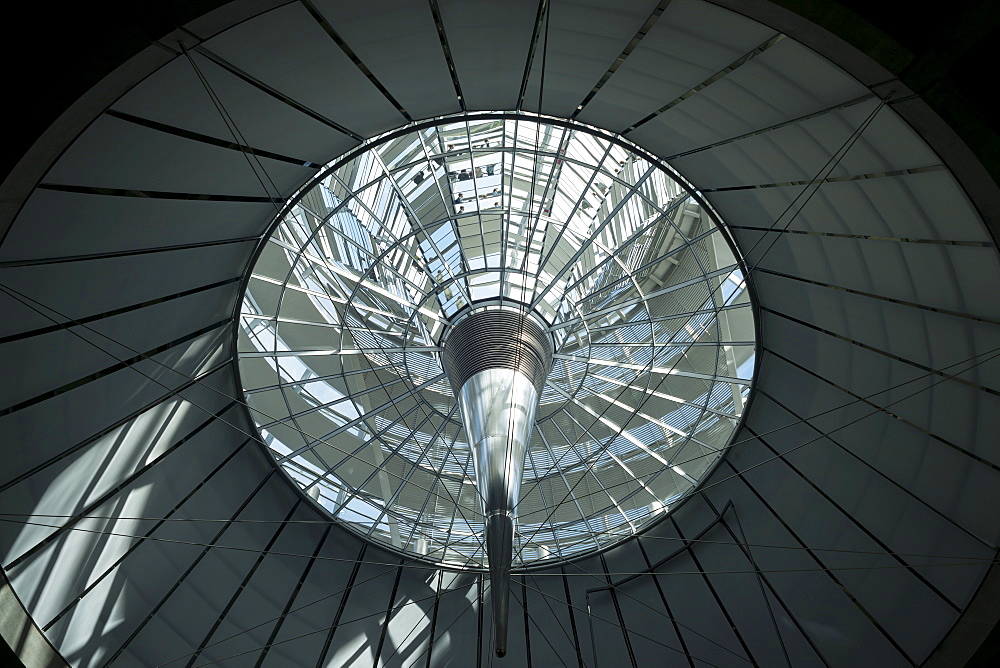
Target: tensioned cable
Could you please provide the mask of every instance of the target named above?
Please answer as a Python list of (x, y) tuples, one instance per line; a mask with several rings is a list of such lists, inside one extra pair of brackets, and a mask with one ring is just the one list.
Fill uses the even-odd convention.
[[(804, 419), (795, 421), (786, 425), (776, 428), (768, 432), (765, 432), (759, 435), (764, 436), (771, 433), (775, 432), (793, 425), (813, 419), (816, 417), (844, 408), (860, 401), (864, 399), (869, 398), (867, 397), (862, 397), (861, 399), (855, 400), (839, 406), (829, 409), (818, 414)], [(939, 372), (936, 371), (935, 372), (931, 372), (910, 380), (909, 381), (905, 381), (887, 389), (882, 390), (871, 394), (869, 397), (874, 396), (879, 395), (877, 394), (882, 394), (891, 390), (922, 379), (930, 376), (935, 375)], [(230, 424), (234, 428), (244, 434), (254, 438), (254, 434), (249, 434), (238, 427)], [(752, 441), (757, 440), (757, 437), (751, 437), (741, 441), (736, 443), (748, 442)], [(761, 462), (754, 466), (758, 466), (778, 458), (779, 457), (772, 457), (767, 460)], [(156, 360), (152, 360), (160, 365), (172, 370), (179, 374), (182, 373), (176, 371), (162, 363), (161, 363)], [(947, 369), (956, 366), (965, 362), (965, 361), (953, 364), (942, 368), (943, 369)], [(982, 353), (980, 354), (969, 358), (969, 362), (977, 357), (980, 357), (987, 353)], [(9, 292), (13, 290), (4, 286), (0, 286), (1, 289), (2, 287), (5, 291)], [(229, 396), (219, 391), (214, 388), (210, 388), (217, 392), (223, 396)], [(100, 347), (84, 338), (84, 340), (91, 344), (100, 349)], [(901, 399), (896, 401), (901, 401), (914, 395), (909, 395)], [(938, 383), (933, 383), (933, 384), (924, 389), (929, 389)], [(802, 447), (813, 441), (808, 442), (796, 447)], [(983, 363), (989, 360), (982, 360), (981, 362), (977, 363), (977, 365)], [(948, 378), (943, 378), (936, 382), (942, 382)], [(712, 484), (718, 484), (726, 480), (722, 480)], [(870, 414), (858, 419), (864, 419), (862, 418), (867, 417), (872, 414)], [(110, 337), (104, 337), (114, 342)], [(812, 440), (818, 440), (824, 436), (821, 436), (816, 439)], [(25, 304), (32, 308), (35, 308), (29, 304)], [(729, 477), (734, 477), (739, 474), (735, 474)], [(150, 378), (155, 382), (160, 383), (154, 379)], [(129, 346), (124, 346), (124, 344), (119, 344), (127, 348)], [(843, 425), (841, 428), (845, 427), (850, 425)], [(872, 413), (876, 412), (880, 412), (878, 409)], [(45, 315), (51, 319), (51, 317), (43, 313)], [(90, 328), (83, 325), (85, 328), (90, 329)], [(924, 390), (919, 390), (916, 394)], [(228, 424), (229, 424), (226, 420), (222, 420)], [(962, 372), (968, 371), (968, 370), (968, 369)], [(201, 410), (207, 410), (206, 408)], [(15, 295), (11, 295), (13, 296), (18, 297)], [(30, 297), (26, 299), (31, 299)], [(94, 332), (99, 334), (99, 332)], [(52, 310), (55, 312), (57, 311)], [(79, 334), (76, 335), (79, 336)], [(17, 291), (12, 291), (15, 292)], [(36, 300), (31, 300), (34, 301)], [(103, 336), (105, 335), (100, 335)], [(183, 375), (185, 374), (180, 374)], [(895, 403), (897, 402), (892, 402)], [(221, 419), (223, 418), (218, 418)], [(680, 462), (683, 463), (685, 462)]]
[[(1000, 563), (1000, 557), (988, 558), (970, 558), (948, 563), (896, 564), (882, 565), (778, 569), (740, 570), (631, 571), (625, 572), (608, 572), (609, 575), (629, 576), (638, 575), (696, 575), (813, 572), (835, 572), (843, 570), (887, 570), (902, 569), (977, 566)], [(382, 562), (259, 549), (228, 545), (171, 539), (120, 532), (69, 526), (67, 530), (98, 535), (129, 538), (136, 538), (157, 542), (195, 546), (250, 553), (356, 564), (386, 566), (390, 569), (405, 568), (439, 571), (449, 570), (445, 567), (433, 565), (419, 565)], [(536, 577), (583, 576), (601, 578), (597, 574), (586, 572), (576, 574), (539, 571), (512, 572), (512, 577)], [(40, 522), (12, 520), (8, 518), (0, 518), (0, 522), (48, 528), (63, 528), (62, 525), (47, 524)], [(892, 556), (889, 552), (870, 555), (873, 556)], [(422, 558), (418, 556), (411, 559), (415, 562)], [(323, 598), (347, 591), (345, 589)], [(736, 547), (740, 543), (725, 543)], [(325, 599), (319, 599), (307, 605), (311, 605)], [(960, 559), (960, 557), (939, 557), (941, 558)], [(817, 551), (826, 551), (817, 547)], [(372, 577), (378, 577), (387, 571)]]
[[(55, 323), (59, 321), (31, 304), (33, 302), (64, 319), (63, 322), (69, 322), (126, 349), (142, 355), (140, 351), (116, 340), (48, 306), (43, 305), (36, 300), (6, 285), (0, 285), (0, 288), (18, 301)], [(259, 413), (272, 420), (284, 424), (281, 420), (255, 408), (251, 408), (247, 403), (201, 381), (194, 381), (200, 385), (222, 396)], [(342, 454), (363, 460), (360, 456), (346, 451), (326, 440), (315, 437), (301, 430), (296, 430)], [(70, 333), (121, 363), (125, 363), (120, 358), (80, 334), (67, 328)], [(192, 377), (152, 357), (144, 356), (142, 361), (149, 361), (189, 380), (195, 380)], [(219, 417), (218, 419), (243, 434), (266, 446), (259, 434), (247, 432), (240, 427)], [(171, 389), (155, 378), (138, 369), (135, 364), (125, 365), (168, 391)], [(202, 411), (214, 415), (214, 413), (185, 397), (178, 397)], [(386, 470), (387, 474), (400, 478), (399, 474)], [(411, 482), (416, 487), (427, 490), (421, 486)]]
[[(814, 418), (827, 413), (846, 407), (861, 400), (860, 398), (859, 400), (855, 400), (841, 406), (838, 406), (818, 414), (802, 420), (798, 420), (794, 422), (784, 426), (776, 428), (768, 432), (766, 432), (759, 435), (762, 436), (766, 435), (795, 424), (809, 420), (814, 419)], [(937, 372), (933, 372), (923, 375), (925, 376), (918, 377), (909, 381), (906, 381), (890, 388), (873, 393), (868, 396), (876, 396), (876, 395), (884, 393), (893, 389), (896, 387), (899, 387), (916, 381), (931, 375), (936, 375)], [(229, 425), (232, 426), (242, 433), (249, 436), (253, 439), (254, 434), (248, 434), (234, 425)], [(769, 459), (762, 462), (758, 463), (758, 465), (761, 465), (770, 461), (777, 458), (778, 457), (773, 457)], [(753, 438), (748, 438), (740, 442), (747, 442), (751, 441), (756, 440), (756, 437), (751, 437)], [(942, 367), (942, 371), (944, 369), (950, 368), (952, 366), (956, 366), (962, 363), (958, 363), (944, 367)], [(155, 360), (152, 360), (158, 364), (160, 364), (166, 368), (171, 368)], [(6, 286), (0, 286), (1, 287), (6, 291), (10, 291), (12, 289), (7, 288)], [(215, 388), (209, 388), (218, 392), (224, 396), (228, 396), (221, 392), (222, 391), (215, 390)], [(87, 342), (90, 343), (96, 347), (101, 348), (95, 344), (89, 341)], [(974, 356), (973, 357), (969, 359), (976, 359), (974, 358), (982, 355), (982, 354)], [(929, 388), (934, 386), (933, 385), (933, 384), (929, 387), (923, 389), (931, 389)], [(803, 444), (797, 447), (802, 447), (802, 445), (804, 445), (808, 444), (808, 442), (804, 444)], [(938, 381), (939, 382), (943, 382), (946, 378), (939, 381)], [(988, 360), (983, 360), (980, 364), (986, 361)], [(104, 338), (108, 338), (113, 341), (110, 337), (106, 337)], [(910, 397), (904, 397), (904, 399), (908, 398)], [(28, 305), (30, 308), (30, 304), (25, 304)], [(86, 341), (88, 340), (84, 338), (85, 342)], [(87, 329), (91, 329), (88, 326)], [(98, 332), (94, 332), (99, 334), (101, 334)], [(861, 398), (864, 399), (868, 397), (866, 397)], [(877, 409), (875, 412), (879, 412)], [(719, 481), (720, 483), (725, 481)], [(717, 483), (713, 483), (713, 485), (715, 484), (719, 484)], [(181, 373), (176, 371), (175, 371), (177, 373)], [(155, 381), (153, 382), (159, 382), (157, 381), (153, 380)], [(867, 415), (863, 417), (868, 417)], [(846, 426), (850, 426), (848, 425), (843, 425)], [(817, 439), (812, 439), (815, 440), (819, 440)], [(46, 315), (46, 317), (50, 317), (48, 316)], [(118, 345), (122, 345), (124, 344), (120, 344)], [(123, 347), (127, 347), (129, 346), (125, 346)], [(225, 420), (222, 421), (226, 422)], [(16, 295), (15, 298), (17, 298)], [(84, 327), (86, 327), (85, 324)], [(36, 300), (31, 300), (34, 301)], [(911, 396), (913, 395), (908, 395)], [(903, 399), (899, 400), (900, 401)], [(680, 462), (683, 463), (685, 462)], [(736, 475), (738, 474), (733, 474)], [(732, 477), (734, 476), (729, 476)]]
[[(904, 552), (893, 552), (862, 550), (854, 550), (838, 548), (806, 547), (787, 545), (725, 541), (667, 536), (656, 536), (628, 534), (614, 534), (621, 538), (636, 538), (642, 542), (660, 540), (688, 543), (700, 543), (733, 546), (740, 546), (790, 550), (827, 552), (876, 556), (891, 556), (968, 560), (981, 558), (964, 555), (948, 555)], [(330, 520), (290, 520), (258, 519), (186, 518), (172, 518), (104, 515), (82, 515), (79, 519), (129, 521), (220, 523), (229, 522), (233, 524), (308, 524), (326, 525), (330, 524)], [(25, 522), (16, 518), (45, 519), (65, 519), (78, 517), (74, 515), (64, 515), (21, 513), (0, 513), (0, 521)], [(538, 574), (532, 570), (523, 574)]]
[[(780, 458), (787, 454), (826, 437), (831, 434), (881, 412), (885, 412), (885, 408), (908, 399), (934, 387), (939, 384), (952, 379), (951, 377), (944, 377), (919, 390), (887, 404), (883, 406), (877, 406), (873, 411), (845, 424), (789, 449), (777, 455), (768, 458), (715, 482), (700, 487), (692, 493), (698, 493), (739, 476), (745, 472)], [(1000, 356), (1000, 347), (998, 347), (944, 368), (948, 368), (962, 364), (981, 356), (992, 353), (989, 357), (976, 363), (971, 367), (960, 372), (964, 373), (981, 364)], [(746, 443), (759, 440), (759, 438), (783, 429), (785, 425), (760, 434), (756, 436), (748, 437), (738, 443)], [(933, 371), (900, 385), (918, 380), (922, 380), (932, 376), (938, 375), (939, 371)], [(820, 415), (861, 402), (862, 398), (826, 411)], [(807, 422), (815, 417), (805, 418), (799, 422)], [(890, 388), (874, 394), (882, 394), (894, 388)], [(990, 547), (988, 543), (976, 537), (978, 541)], [(662, 473), (663, 469), (655, 473), (651, 478)], [(614, 487), (624, 483), (617, 483)], [(590, 495), (583, 495), (582, 499)]]
[[(822, 179), (824, 173), (829, 173), (840, 161), (843, 157), (860, 137), (879, 111), (885, 104), (885, 100), (880, 100), (880, 102), (864, 121), (847, 139), (842, 145), (827, 161), (823, 166), (817, 176), (817, 179)], [(555, 511), (569, 498), (569, 494), (580, 484), (585, 477), (586, 472), (580, 477), (560, 503), (555, 505), (538, 527), (529, 537), (527, 542), (534, 538), (545, 525), (549, 522)], [(758, 259), (752, 267), (744, 269), (742, 283), (748, 280), (753, 269), (760, 264), (760, 262), (773, 245), (773, 243)], [(797, 212), (786, 221), (785, 225), (786, 229), (808, 202), (811, 197), (818, 189), (818, 184), (817, 187), (811, 190), (808, 196), (799, 208)], [(775, 224), (787, 213), (802, 194), (801, 192), (796, 198), (776, 220)], [(709, 298), (726, 283), (723, 281), (711, 291)], [(753, 251), (757, 244), (754, 244), (748, 252), (742, 254), (745, 259)], [(592, 471), (597, 462), (597, 457), (594, 461), (588, 468), (587, 472)], [(667, 380), (668, 375), (664, 375), (663, 379), (660, 381), (660, 385)], [(682, 357), (679, 357), (677, 362), (671, 367), (673, 369)], [(610, 404), (601, 414), (610, 409)], [(645, 402), (644, 400), (637, 408), (642, 406)], [(623, 388), (619, 395), (623, 393), (626, 388)], [(651, 358), (650, 365), (652, 364), (653, 358)], [(697, 493), (697, 490), (690, 493)], [(607, 446), (601, 449), (605, 449), (609, 446)]]
[[(210, 98), (212, 99), (213, 103), (233, 137), (237, 144), (239, 144), (243, 154), (255, 176), (269, 199), (271, 198), (267, 188), (261, 179), (256, 170), (247, 153), (245, 146), (248, 147), (249, 145), (245, 138), (232, 117), (228, 114), (222, 101), (214, 91), (195, 61), (185, 47), (181, 44), (181, 49), (199, 78)], [(280, 190), (268, 174), (266, 169), (257, 155), (251, 151), (254, 159), (257, 163), (264, 176), (274, 189), (276, 193), (280, 196)], [(468, 524), (468, 519), (461, 510), (461, 505), (458, 499), (452, 499), (456, 506), (464, 521)], [(274, 334), (276, 348), (278, 341), (278, 331), (279, 325), (278, 321), (275, 321)], [(296, 420), (292, 418), (294, 429), (308, 436), (304, 431), (298, 428), (298, 424)], [(383, 169), (387, 177), (391, 180), (393, 178), (383, 164)], [(281, 210), (273, 200), (272, 201), (279, 217), (281, 214)], [(333, 299), (327, 290), (325, 285), (321, 283), (321, 286), (326, 293), (328, 298)], [(397, 494), (408, 481), (404, 479), (401, 482), (400, 487), (397, 491)], [(280, 360), (276, 359), (276, 363), (280, 379)], [(351, 498), (354, 498), (360, 490), (360, 488), (353, 491)], [(384, 348), (380, 341), (379, 347), (383, 352), (385, 354)], [(377, 526), (377, 520), (372, 526), (372, 532)], [(378, 467), (383, 471), (390, 472), (384, 467)], [(445, 485), (444, 488), (449, 495), (452, 495)], [(410, 482), (409, 484), (420, 487), (414, 483)], [(387, 396), (391, 396), (387, 390), (386, 392)], [(475, 488), (476, 493), (479, 493), (478, 488)], [(430, 418), (428, 417), (425, 410), (425, 418)], [(386, 509), (388, 512), (388, 502), (386, 505)], [(371, 530), (367, 535), (371, 536)], [(380, 382), (384, 389), (384, 384)], [(398, 446), (402, 448), (402, 443)], [(429, 442), (428, 449), (431, 445)], [(341, 364), (343, 364), (343, 360), (341, 360)], [(285, 400), (287, 405), (287, 397)], [(340, 335), (343, 336), (343, 331)], [(370, 361), (368, 366), (371, 366)], [(375, 378), (378, 378), (377, 373)], [(291, 272), (292, 268), (288, 270)], [(314, 441), (318, 439), (311, 439)], [(443, 430), (444, 425), (442, 425)]]

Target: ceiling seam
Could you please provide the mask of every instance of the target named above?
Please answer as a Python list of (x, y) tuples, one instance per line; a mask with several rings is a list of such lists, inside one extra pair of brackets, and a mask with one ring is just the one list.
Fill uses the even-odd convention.
[(240, 69), (220, 56), (201, 45), (194, 47), (194, 51), (202, 55), (241, 79), (298, 111), (331, 128), (349, 136), (359, 142), (365, 141), (363, 136), (334, 121), (275, 89)]
[(599, 92), (612, 76), (624, 63), (646, 35), (651, 31), (654, 25), (670, 4), (672, 0), (661, 0), (637, 31), (635, 34), (594, 87), (576, 107), (569, 118), (574, 119), (580, 114), (587, 105)]
[(660, 108), (634, 123), (617, 134), (624, 135), (643, 125), (714, 83), (758, 56), (778, 43), (786, 36), (782, 33), (778, 33), (731, 63), (708, 78)]
[(1000, 325), (1000, 320), (939, 308), (924, 304), (917, 303), (837, 285), (793, 275), (766, 268), (755, 268), (753, 273), (762, 273), (842, 292), (888, 302), (907, 307), (985, 323), (995, 325)]
[(333, 41), (358, 69), (380, 92), (404, 118), (408, 122), (412, 122), (413, 118), (388, 90), (374, 74), (361, 60), (357, 54), (348, 46), (346, 42), (335, 30), (329, 22), (310, 0), (299, 0), (299, 1)]
[(227, 318), (202, 328), (169, 342), (153, 348), (130, 358), (118, 362), (110, 366), (21, 402), (0, 410), (0, 417), (14, 413), (83, 386), (93, 381), (100, 379), (116, 372), (130, 367), (135, 364), (148, 358), (176, 347), (222, 327), (231, 324), (231, 320)]
[(993, 389), (958, 377), (928, 366), (888, 352), (878, 348), (807, 322), (765, 306), (760, 306), (759, 309), (796, 323), (800, 325), (871, 352), (873, 352), (892, 360), (898, 361), (913, 367), (972, 388), (996, 396), (1000, 396), (1000, 390)]
[(296, 158), (270, 151), (260, 149), (208, 135), (112, 109), (108, 109), (105, 114), (114, 118), (163, 133), (222, 148), (243, 152), (251, 151), (254, 155), (303, 167), (315, 169), (321, 168), (323, 164)]
[(39, 189), (80, 194), (87, 194), (107, 196), (161, 199), (228, 202), (286, 204), (283, 198), (236, 195), (173, 192), (137, 189), (127, 189), (47, 183), (41, 183), (36, 187)]
[(438, 2), (438, 0), (428, 0), (429, 5), (447, 66), (449, 71), (456, 95), (461, 107), (462, 111), (467, 111), (466, 101), (462, 91), (452, 53), (448, 42), (443, 20)]

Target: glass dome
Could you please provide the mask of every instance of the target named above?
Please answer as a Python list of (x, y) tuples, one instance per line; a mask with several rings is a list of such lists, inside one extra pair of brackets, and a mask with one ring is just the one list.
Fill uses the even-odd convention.
[(294, 481), (332, 516), (364, 535), (402, 552), (458, 567), (485, 569), (482, 503), (457, 401), (442, 366), (442, 344), (450, 330), (471, 314), (494, 308), (527, 311), (550, 338), (554, 361), (539, 398), (518, 501), (513, 567), (569, 558), (609, 546), (641, 530), (685, 497), (708, 474), (730, 441), (751, 387), (755, 349), (754, 315), (742, 273), (726, 234), (690, 187), (628, 142), (581, 124), (523, 114), (469, 114), (413, 125), (373, 140), (328, 166), (286, 209), (258, 257), (244, 295), (239, 340), (239, 364), (243, 393), (269, 452)]

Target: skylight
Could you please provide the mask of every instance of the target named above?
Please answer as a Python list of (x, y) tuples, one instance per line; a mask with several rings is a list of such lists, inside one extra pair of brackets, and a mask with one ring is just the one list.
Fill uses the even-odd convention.
[(723, 232), (682, 183), (623, 140), (582, 125), (512, 113), (452, 117), (390, 134), (326, 168), (284, 214), (257, 260), (244, 298), (240, 344), (240, 371), (244, 393), (273, 457), (294, 481), (334, 517), (374, 541), (436, 562), (477, 569), (485, 567), (482, 512), (461, 416), (441, 364), (441, 342), (450, 328), (471, 312), (515, 303), (545, 325), (556, 355), (541, 395), (518, 504), (515, 567), (568, 558), (612, 545), (670, 510), (710, 471), (731, 439), (752, 377), (755, 343), (752, 310), (743, 275)]

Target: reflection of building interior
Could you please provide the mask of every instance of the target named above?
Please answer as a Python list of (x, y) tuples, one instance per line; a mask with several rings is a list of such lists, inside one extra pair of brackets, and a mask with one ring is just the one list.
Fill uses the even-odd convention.
[[(488, 666), (988, 665), (995, 643), (1000, 456), (996, 451), (998, 324), (997, 190), (936, 84), (959, 57), (957, 43), (896, 66), (894, 47), (830, 3), (790, 10), (777, 3), (638, 0), (609, 7), (579, 2), (397, 2), (380, 9), (339, 0), (238, 1), (180, 19), (66, 101), (67, 112), (25, 154), (1, 187), (0, 295), (6, 312), (0, 343), (5, 378), (0, 418), (5, 464), (0, 490), (5, 642), (25, 665)], [(970, 49), (996, 21), (982, 3), (970, 3), (943, 32), (968, 30)]]

